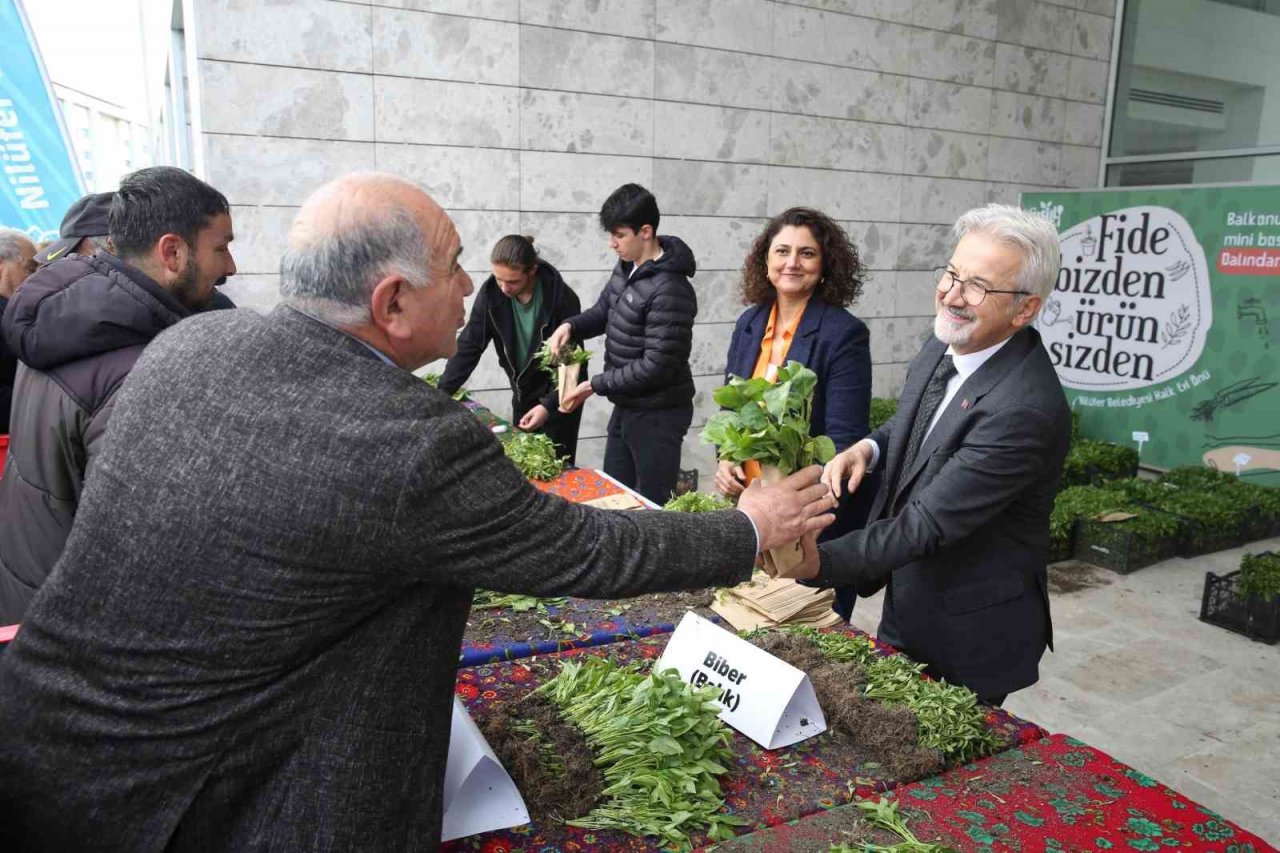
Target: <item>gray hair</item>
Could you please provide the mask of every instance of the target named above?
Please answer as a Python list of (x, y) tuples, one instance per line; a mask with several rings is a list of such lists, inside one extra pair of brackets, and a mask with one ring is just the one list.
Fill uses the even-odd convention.
[(376, 283), (388, 274), (400, 274), (415, 288), (426, 287), (429, 278), (430, 248), (419, 224), (407, 210), (396, 210), (314, 239), (307, 245), (287, 248), (282, 256), (280, 290), (283, 301), (327, 323), (344, 326), (359, 325), (370, 321), (369, 299)]
[(14, 228), (2, 227), (0, 231), (0, 262), (9, 262), (18, 260), (23, 256), (25, 247), (34, 246), (34, 244), (25, 232)]
[[(954, 225), (953, 232), (958, 241), (970, 233), (981, 233), (1020, 250), (1023, 260), (1015, 282), (1018, 288), (1045, 299), (1051, 294), (1061, 265), (1061, 254), (1057, 228), (1042, 214), (1013, 206), (994, 203), (965, 212)], [(1021, 303), (1023, 296), (1018, 295), (1013, 302), (1014, 307)]]

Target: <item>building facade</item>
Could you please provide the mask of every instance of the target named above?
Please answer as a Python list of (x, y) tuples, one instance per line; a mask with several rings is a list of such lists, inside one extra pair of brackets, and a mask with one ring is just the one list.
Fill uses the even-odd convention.
[[(711, 472), (714, 456), (697, 438), (722, 377), (732, 324), (742, 309), (736, 290), (742, 259), (768, 217), (796, 203), (820, 208), (846, 225), (872, 271), (860, 301), (850, 309), (871, 327), (875, 394), (896, 395), (908, 362), (932, 327), (933, 268), (950, 254), (949, 224), (965, 209), (990, 201), (1016, 203), (1022, 190), (1098, 186), (1116, 0), (375, 0), (361, 3), (344, 0), (184, 0), (181, 8), (194, 168), (227, 195), (234, 207), (239, 273), (227, 289), (239, 303), (265, 309), (277, 300), (279, 254), (297, 207), (317, 185), (353, 169), (397, 172), (425, 186), (451, 213), (463, 235), (465, 264), (479, 283), (488, 273), (488, 249), (504, 233), (529, 233), (587, 304), (597, 296), (615, 260), (596, 221), (600, 203), (617, 185), (634, 180), (655, 191), (664, 214), (660, 231), (682, 237), (697, 254), (699, 311), (693, 350), (697, 413), (684, 449), (683, 467)], [(609, 404), (593, 397), (583, 419), (579, 464), (600, 464)], [(467, 386), (500, 413), (509, 405), (505, 379), (490, 353)]]

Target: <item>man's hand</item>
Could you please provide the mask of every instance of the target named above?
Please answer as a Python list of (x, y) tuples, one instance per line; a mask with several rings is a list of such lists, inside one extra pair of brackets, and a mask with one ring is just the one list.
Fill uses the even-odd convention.
[(819, 481), (821, 470), (815, 465), (794, 473), (778, 483), (766, 487), (757, 479), (743, 491), (737, 507), (747, 513), (756, 526), (760, 539), (760, 551), (795, 542), (810, 534), (815, 535), (835, 521), (835, 515), (828, 512), (837, 505), (829, 487)]
[(838, 454), (825, 465), (821, 479), (830, 489), (835, 498), (839, 499), (844, 493), (846, 484), (848, 493), (854, 492), (865, 475), (872, 459), (871, 445), (865, 438)]
[(526, 413), (520, 420), (518, 424), (519, 429), (526, 431), (530, 431), (537, 430), (545, 424), (551, 415), (543, 404), (537, 404)]
[(744, 492), (745, 474), (741, 466), (728, 461), (722, 460), (718, 464), (714, 479), (714, 485), (721, 494), (727, 497), (733, 497)]
[(571, 326), (567, 323), (562, 323), (551, 335), (547, 340), (553, 350), (558, 350), (570, 341), (572, 333)]
[(562, 413), (571, 413), (593, 395), (594, 391), (589, 380), (582, 382), (571, 392), (567, 396), (564, 401), (560, 404), (559, 409)]

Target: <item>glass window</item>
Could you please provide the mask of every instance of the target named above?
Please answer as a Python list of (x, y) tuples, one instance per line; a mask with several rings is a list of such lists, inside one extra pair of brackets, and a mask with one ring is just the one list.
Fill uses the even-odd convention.
[(1162, 160), (1133, 163), (1111, 164), (1107, 167), (1106, 186), (1178, 185), (1191, 184), (1243, 183), (1280, 183), (1280, 155), (1218, 158)]
[[(1280, 145), (1280, 0), (1126, 0), (1121, 37), (1109, 157), (1226, 151)], [(1119, 171), (1130, 174), (1140, 173), (1128, 164)], [(1153, 171), (1174, 169), (1173, 165), (1163, 164)], [(1246, 163), (1231, 168), (1250, 169)], [(1184, 166), (1198, 172), (1199, 165)], [(1205, 166), (1210, 172), (1220, 167)]]

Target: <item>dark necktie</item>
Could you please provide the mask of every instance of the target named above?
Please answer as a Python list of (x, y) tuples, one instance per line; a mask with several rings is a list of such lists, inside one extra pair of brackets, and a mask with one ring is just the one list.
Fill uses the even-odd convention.
[(952, 357), (944, 354), (935, 369), (922, 396), (912, 427), (907, 446), (903, 464), (900, 469), (895, 490), (895, 497), (900, 494), (908, 473), (912, 468), (936, 410), (945, 395), (948, 382), (957, 372)]

